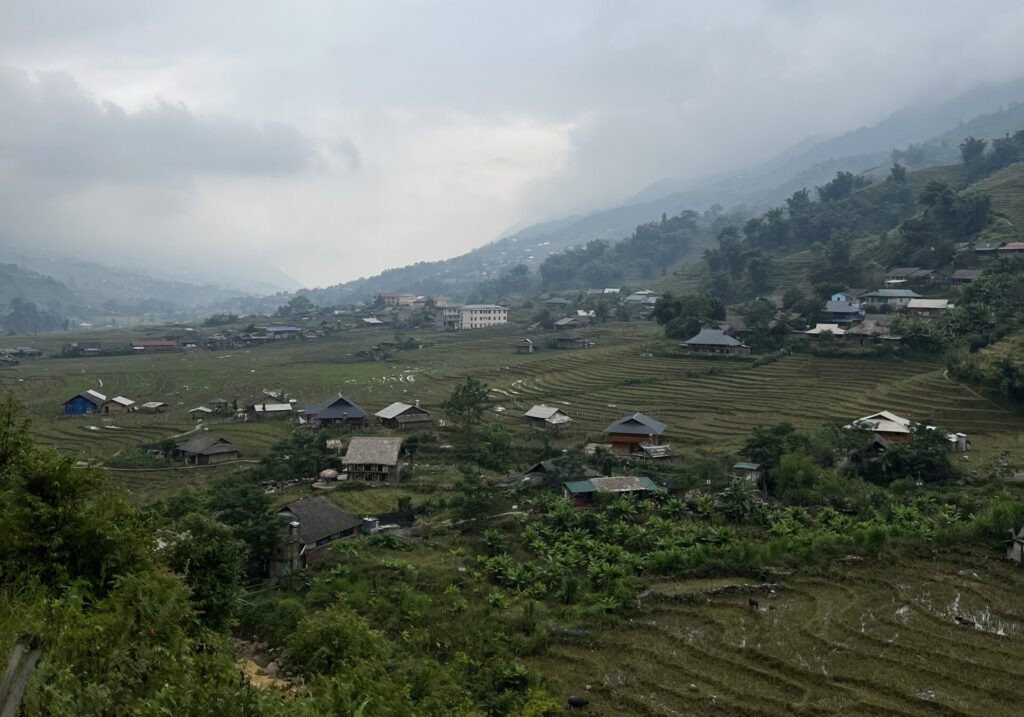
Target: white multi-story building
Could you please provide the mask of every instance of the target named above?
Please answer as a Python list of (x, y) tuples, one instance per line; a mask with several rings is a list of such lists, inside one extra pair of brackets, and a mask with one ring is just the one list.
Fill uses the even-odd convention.
[(454, 330), (462, 330), (483, 328), (508, 324), (508, 308), (496, 305), (486, 304), (472, 304), (463, 306), (447, 306), (442, 308), (443, 324), (445, 329)]

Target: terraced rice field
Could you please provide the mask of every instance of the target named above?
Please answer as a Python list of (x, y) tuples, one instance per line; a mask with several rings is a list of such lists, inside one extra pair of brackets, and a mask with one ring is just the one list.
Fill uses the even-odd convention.
[[(590, 715), (855, 715), (902, 716), (959, 715), (1014, 716), (1024, 713), (1024, 673), (1018, 663), (1024, 640), (1024, 616), (1019, 597), (1024, 587), (1024, 573), (990, 554), (962, 551), (929, 559), (904, 560), (897, 565), (845, 564), (825, 576), (781, 577), (767, 584), (723, 580), (657, 584), (631, 619), (586, 639), (564, 641), (530, 663), (563, 694), (585, 694), (591, 702)], [(974, 625), (957, 623), (956, 616), (974, 621)], [(759, 603), (755, 610), (748, 605), (751, 597)]]

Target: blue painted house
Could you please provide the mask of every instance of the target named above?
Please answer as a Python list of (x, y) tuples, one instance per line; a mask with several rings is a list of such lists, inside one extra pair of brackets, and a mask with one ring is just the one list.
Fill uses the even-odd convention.
[(64, 413), (67, 415), (85, 415), (98, 412), (100, 408), (107, 400), (106, 396), (96, 391), (90, 389), (75, 396), (64, 403)]

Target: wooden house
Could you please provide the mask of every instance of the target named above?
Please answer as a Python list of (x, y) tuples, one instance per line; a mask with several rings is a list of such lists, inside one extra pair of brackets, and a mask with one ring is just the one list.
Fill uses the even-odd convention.
[(306, 414), (312, 424), (317, 427), (329, 426), (345, 426), (357, 428), (364, 428), (369, 424), (366, 412), (362, 407), (338, 393), (320, 405), (309, 405), (305, 407)]
[(680, 346), (684, 353), (715, 356), (724, 356), (749, 355), (751, 349), (737, 339), (726, 334), (722, 330), (705, 328), (700, 330), (698, 334), (683, 342)]
[(563, 496), (565, 500), (575, 507), (586, 507), (594, 504), (598, 494), (627, 495), (642, 498), (649, 498), (665, 492), (664, 488), (658, 487), (649, 477), (625, 476), (613, 476), (611, 477), (594, 477), (578, 481), (568, 481), (563, 484)]
[(759, 486), (763, 485), (765, 476), (764, 466), (762, 464), (750, 462), (737, 462), (732, 466), (730, 475), (742, 478), (750, 481)]
[(167, 411), (169, 407), (166, 403), (159, 401), (151, 401), (141, 404), (140, 409), (141, 410), (148, 413), (162, 413)]
[(121, 414), (133, 412), (137, 409), (136, 403), (132, 400), (122, 396), (115, 396), (102, 404), (100, 408), (100, 412), (106, 414)]
[(304, 569), (316, 561), (335, 541), (359, 536), (365, 520), (347, 513), (322, 496), (303, 499), (283, 507), (277, 513), (283, 524), (281, 537), (276, 546), (270, 569), (271, 578)]
[(432, 414), (419, 406), (419, 400), (413, 405), (401, 402), (395, 402), (374, 414), (379, 425), (398, 430), (406, 430), (429, 425), (433, 420)]
[(192, 420), (201, 419), (213, 414), (214, 410), (207, 406), (200, 406), (189, 410), (188, 412)]
[(911, 315), (923, 318), (935, 318), (941, 315), (945, 311), (954, 307), (950, 304), (948, 299), (913, 299), (908, 302), (906, 312)]
[(984, 271), (980, 269), (958, 269), (949, 277), (949, 283), (953, 285), (964, 285), (972, 283), (980, 278)]
[(593, 343), (575, 334), (558, 335), (554, 339), (556, 349), (585, 349), (593, 346)]
[(567, 426), (573, 421), (570, 417), (558, 408), (541, 405), (535, 405), (522, 416), (526, 423), (534, 428), (549, 429), (553, 429)]
[(215, 398), (207, 402), (208, 407), (212, 409), (216, 413), (222, 413), (226, 411), (228, 405), (228, 401), (222, 398)]
[(235, 446), (226, 440), (214, 434), (204, 432), (186, 441), (177, 444), (172, 452), (172, 458), (183, 462), (189, 465), (210, 465), (239, 460), (239, 451)]
[(863, 295), (862, 299), (865, 304), (874, 305), (892, 306), (898, 308), (906, 307), (910, 300), (922, 298), (921, 295), (910, 289), (882, 289), (875, 291), (869, 292)]
[(402, 449), (403, 439), (392, 437), (354, 437), (350, 442), (342, 463), (350, 479), (361, 480), (377, 483), (397, 484), (401, 479), (401, 471), (405, 458)]
[(659, 445), (661, 437), (668, 428), (665, 424), (641, 413), (635, 413), (612, 423), (605, 430), (605, 437), (606, 443), (611, 444), (613, 452), (623, 454), (631, 454), (639, 452), (642, 445)]
[(515, 345), (515, 354), (532, 354), (537, 350), (534, 342), (528, 338), (525, 338)]

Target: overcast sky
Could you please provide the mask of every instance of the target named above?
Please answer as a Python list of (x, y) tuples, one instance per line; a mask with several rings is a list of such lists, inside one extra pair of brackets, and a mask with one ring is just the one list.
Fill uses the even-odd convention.
[(450, 257), (494, 239), (509, 227), (610, 205), (667, 176), (697, 177), (738, 169), (772, 155), (808, 135), (835, 133), (878, 121), (900, 107), (1014, 77), (1024, 68), (1024, 4), (1011, 0), (985, 2), (724, 2), (549, 0), (394, 2), (179, 0), (171, 2), (0, 0), (0, 238), (107, 259), (177, 261), (187, 266), (227, 260), (249, 269), (258, 261), (277, 266), (306, 285), (326, 285), (414, 261)]

